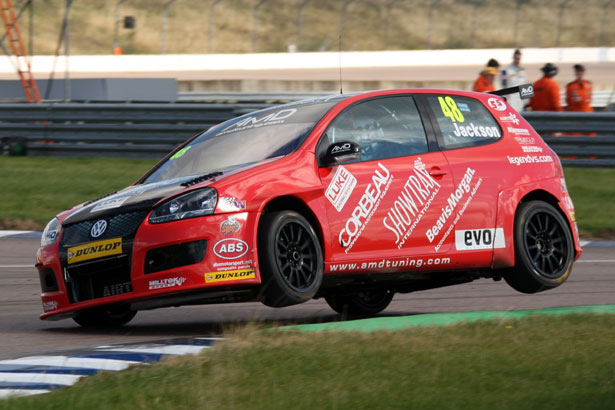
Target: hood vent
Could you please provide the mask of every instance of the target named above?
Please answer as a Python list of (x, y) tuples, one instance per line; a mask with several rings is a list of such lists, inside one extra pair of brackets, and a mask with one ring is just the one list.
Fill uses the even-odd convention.
[(198, 184), (199, 183), (223, 174), (222, 172), (217, 171), (211, 173), (202, 175), (191, 180), (185, 182), (180, 185), (187, 187)]

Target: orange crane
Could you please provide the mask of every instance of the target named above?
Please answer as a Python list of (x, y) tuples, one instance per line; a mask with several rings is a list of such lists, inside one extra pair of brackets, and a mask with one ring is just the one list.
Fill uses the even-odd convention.
[(19, 28), (17, 18), (11, 0), (0, 0), (0, 10), (5, 27), (8, 40), (14, 57), (13, 61), (22, 83), (27, 100), (31, 103), (35, 102), (37, 103), (42, 102), (37, 85), (32, 73), (30, 62), (27, 55)]

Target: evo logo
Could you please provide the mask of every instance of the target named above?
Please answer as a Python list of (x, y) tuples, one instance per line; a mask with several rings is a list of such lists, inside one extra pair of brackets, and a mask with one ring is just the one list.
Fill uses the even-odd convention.
[(505, 241), (503, 228), (484, 228), (486, 229), (463, 230), (455, 230), (455, 244), (456, 250), (464, 251), (465, 250), (475, 250), (499, 248), (505, 248)]

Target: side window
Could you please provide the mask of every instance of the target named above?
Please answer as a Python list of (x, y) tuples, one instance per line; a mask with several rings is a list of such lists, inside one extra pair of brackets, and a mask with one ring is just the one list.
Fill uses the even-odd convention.
[(437, 121), (441, 134), (438, 140), (441, 149), (449, 149), (460, 148), (491, 143), (501, 138), (502, 132), (497, 122), (479, 100), (465, 97), (445, 95), (428, 95), (426, 98), (433, 114)]
[(414, 100), (411, 96), (395, 97), (387, 97), (366, 101), (352, 106), (341, 113), (331, 124), (324, 135), (318, 148), (318, 156), (322, 155), (330, 143), (343, 141), (350, 141), (359, 144), (361, 151), (361, 157), (357, 162), (376, 160), (418, 154), (428, 151), (427, 139), (423, 125)]

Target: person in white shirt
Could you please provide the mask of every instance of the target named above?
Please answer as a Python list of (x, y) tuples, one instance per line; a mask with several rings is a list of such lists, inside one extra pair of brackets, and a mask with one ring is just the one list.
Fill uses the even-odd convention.
[[(501, 71), (500, 77), (502, 88), (517, 86), (525, 83), (525, 69), (520, 66), (521, 54), (521, 50), (516, 49), (513, 54), (513, 62)], [(510, 94), (507, 98), (509, 104), (519, 112), (523, 111), (524, 103), (518, 94)]]

